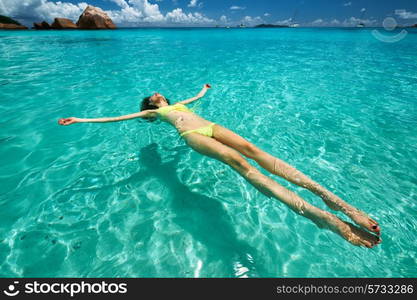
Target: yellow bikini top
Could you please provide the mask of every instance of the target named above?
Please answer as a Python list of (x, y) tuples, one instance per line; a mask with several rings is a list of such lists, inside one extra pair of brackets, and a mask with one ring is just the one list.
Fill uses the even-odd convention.
[(158, 108), (157, 112), (160, 118), (162, 119), (166, 119), (166, 115), (170, 112), (176, 110), (174, 111), (191, 112), (193, 111), (189, 109), (184, 105), (180, 103), (175, 103), (177, 104), (165, 106)]

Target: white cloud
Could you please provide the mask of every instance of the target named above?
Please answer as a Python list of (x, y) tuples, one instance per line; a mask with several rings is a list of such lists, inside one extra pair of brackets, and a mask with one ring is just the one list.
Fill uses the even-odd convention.
[(229, 19), (226, 17), (228, 16), (222, 15), (219, 20), (221, 24), (222, 23), (225, 24), (229, 23)]
[(249, 16), (245, 16), (240, 22), (247, 26), (254, 26), (265, 22), (260, 16), (254, 17)]
[(137, 25), (141, 23), (156, 23), (164, 21), (164, 15), (160, 12), (158, 4), (152, 4), (147, 0), (128, 0), (128, 4), (126, 0), (111, 0), (117, 4), (122, 8), (119, 10), (111, 10), (106, 12), (115, 23), (124, 26), (129, 26), (130, 23), (133, 26)]
[(366, 11), (366, 8), (363, 8), (359, 11), (364, 12)]
[[(181, 8), (177, 8), (163, 15), (160, 11), (158, 4), (152, 4), (147, 0), (128, 0), (129, 4), (128, 6), (119, 10), (106, 11), (116, 24), (120, 24), (122, 26), (137, 26), (145, 24), (143, 23), (158, 25), (180, 24), (183, 25), (207, 25), (214, 24), (215, 20), (209, 18), (200, 13), (185, 13)], [(190, 3), (200, 7), (203, 2), (192, 1)], [(118, 2), (127, 2), (124, 0), (114, 0)]]
[(109, 0), (115, 3), (122, 8), (127, 8), (129, 6), (125, 0)]
[(372, 26), (376, 25), (377, 21), (372, 19), (362, 19), (354, 17), (350, 17), (349, 19), (345, 19), (342, 24), (343, 26), (348, 27), (354, 27), (361, 23), (365, 25), (366, 26)]
[(246, 9), (246, 7), (236, 6), (232, 6), (231, 5), (230, 10), (242, 10)]
[(347, 2), (342, 5), (346, 7), (353, 5), (352, 4), (352, 2)]
[(350, 17), (350, 18), (344, 20), (343, 22), (337, 19), (326, 20), (320, 18), (313, 21), (309, 23), (307, 23), (308, 26), (319, 27), (329, 27), (336, 26), (351, 27), (355, 27), (359, 24), (362, 23), (366, 26), (373, 26), (377, 25), (377, 21), (373, 19), (362, 19), (354, 17)]
[(334, 26), (338, 26), (342, 23), (339, 20), (335, 19), (334, 19), (330, 21), (325, 20), (321, 18), (320, 18), (318, 19), (317, 19), (308, 24), (309, 26), (318, 27), (327, 27)]
[(320, 25), (324, 23), (323, 19), (317, 19), (311, 23), (314, 27), (315, 26)]
[(268, 13), (264, 13), (265, 18), (266, 17), (269, 17), (271, 15)]
[(188, 3), (188, 7), (197, 7), (198, 3), (198, 0), (191, 0), (189, 4)]
[(183, 12), (181, 8), (177, 8), (172, 11), (167, 13), (165, 19), (166, 23), (170, 23), (179, 24), (177, 23), (192, 25), (192, 24), (207, 25), (213, 25), (215, 22), (215, 20), (208, 18), (203, 15), (199, 13), (189, 13), (187, 14)]
[(144, 17), (143, 13), (135, 8), (130, 6), (125, 7), (120, 10), (118, 10), (106, 11), (106, 12), (113, 21), (117, 24), (121, 24), (125, 25), (125, 24), (138, 22), (138, 20), (142, 20)]
[(159, 9), (159, 6), (156, 4), (150, 4), (148, 0), (129, 0), (129, 4), (130, 3), (139, 10), (141, 10), (143, 13), (145, 17), (144, 21), (149, 22), (158, 21), (162, 21), (164, 18)]
[(287, 26), (291, 25), (292, 23), (292, 18), (288, 18), (290, 19), (280, 20), (275, 22), (276, 25)]
[(417, 13), (407, 11), (404, 9), (397, 9), (396, 11), (395, 9), (395, 14), (401, 18), (402, 19), (417, 19)]

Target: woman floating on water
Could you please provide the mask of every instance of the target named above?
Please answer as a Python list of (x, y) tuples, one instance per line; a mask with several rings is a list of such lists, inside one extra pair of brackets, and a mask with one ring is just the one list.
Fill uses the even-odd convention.
[[(268, 197), (272, 197), (282, 202), (295, 212), (300, 215), (310, 219), (318, 226), (330, 229), (344, 238), (352, 244), (371, 248), (381, 242), (378, 223), (359, 210), (349, 205), (337, 196), (285, 162), (263, 151), (253, 144), (230, 130), (219, 125), (206, 120), (189, 110), (185, 105), (202, 98), (211, 86), (207, 83), (197, 96), (179, 102), (173, 105), (162, 95), (157, 93), (143, 99), (140, 112), (117, 117), (88, 119), (72, 117), (58, 120), (60, 125), (68, 125), (76, 123), (95, 122), (112, 122), (128, 120), (137, 118), (154, 119), (158, 117), (174, 126), (189, 146), (199, 153), (216, 159), (228, 165), (236, 171), (257, 189)], [(352, 219), (356, 224), (366, 229), (366, 231), (340, 219), (335, 215), (320, 209), (308, 203), (296, 194), (282, 186), (271, 178), (262, 174), (259, 170), (247, 162), (243, 156), (254, 160), (262, 167), (271, 173), (280, 176), (293, 183), (309, 190), (322, 198), (329, 208), (342, 212)], [(368, 231), (375, 233), (376, 235), (369, 233)]]

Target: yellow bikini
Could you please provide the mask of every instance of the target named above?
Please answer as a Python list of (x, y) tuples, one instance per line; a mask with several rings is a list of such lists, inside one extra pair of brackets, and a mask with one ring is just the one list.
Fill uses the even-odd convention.
[[(180, 103), (175, 103), (177, 104), (160, 107), (157, 111), (158, 114), (161, 119), (162, 120), (166, 121), (166, 116), (172, 111), (179, 111), (192, 113), (192, 110), (189, 109), (184, 105)], [(210, 125), (191, 130), (185, 131), (179, 135), (184, 136), (191, 133), (199, 133), (206, 136), (211, 137), (213, 137), (213, 127), (216, 123), (211, 123)]]
[(193, 112), (184, 105), (180, 103), (175, 103), (177, 104), (165, 106), (158, 108), (157, 112), (162, 120), (166, 120), (166, 115), (170, 112), (175, 110), (178, 111), (189, 112)]
[(191, 130), (186, 131), (180, 134), (182, 136), (184, 136), (191, 133), (199, 133), (206, 136), (211, 137), (213, 137), (213, 126), (216, 124), (214, 123), (209, 124), (211, 125), (206, 126)]

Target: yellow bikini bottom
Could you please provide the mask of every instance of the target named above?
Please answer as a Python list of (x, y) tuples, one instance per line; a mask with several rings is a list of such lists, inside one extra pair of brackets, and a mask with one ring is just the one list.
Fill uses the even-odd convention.
[(211, 125), (206, 126), (191, 130), (186, 131), (180, 134), (182, 136), (184, 136), (191, 133), (199, 133), (206, 136), (211, 137), (213, 137), (213, 126), (217, 124), (213, 123), (209, 124)]

